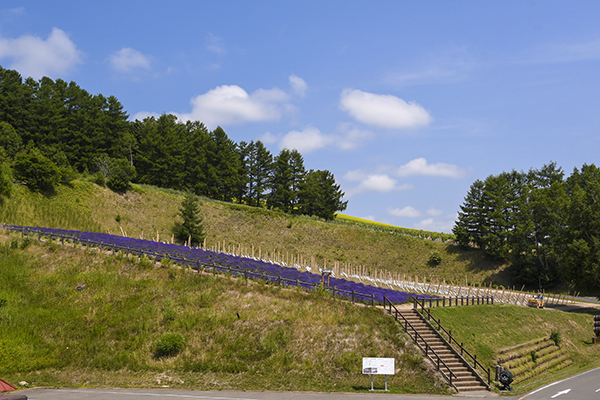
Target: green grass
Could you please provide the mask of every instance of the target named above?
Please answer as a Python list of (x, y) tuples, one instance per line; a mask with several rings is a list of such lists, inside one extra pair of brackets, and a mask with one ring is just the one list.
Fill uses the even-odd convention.
[[(449, 307), (437, 307), (430, 310), (435, 319), (440, 319), (445, 328), (450, 330), (458, 342), (462, 342), (468, 351), (476, 354), (479, 361), (490, 368), (493, 375), (495, 366), (500, 355), (498, 351), (543, 337), (549, 338), (552, 332), (559, 332), (561, 337), (561, 349), (574, 364), (565, 372), (569, 374), (600, 366), (600, 346), (592, 344), (593, 330), (593, 315), (599, 310), (589, 309), (582, 309), (577, 312), (565, 312), (557, 310), (543, 309), (504, 305), (479, 305), (481, 306)], [(562, 372), (550, 369), (525, 381), (518, 382), (514, 395), (529, 390), (535, 386), (534, 382), (551, 377)]]
[(25, 381), (37, 386), (168, 387), (202, 389), (340, 391), (361, 392), (370, 389), (369, 377), (361, 374), (361, 357), (366, 356), (396, 357), (399, 372), (387, 382), (394, 393), (444, 393), (445, 389), (405, 344), (406, 337), (393, 319), (384, 315), (380, 309), (354, 305), (317, 294), (174, 268), (155, 267), (151, 261), (129, 258), (121, 254), (110, 256), (87, 250), (4, 235), (0, 237), (0, 303), (0, 377), (9, 382)]
[[(201, 199), (200, 205), (209, 247), (244, 247), (249, 253), (253, 247), (257, 256), (260, 249), (262, 255), (276, 256), (288, 259), (302, 257), (308, 264), (313, 257), (318, 265), (331, 267), (335, 263), (355, 269), (360, 268), (370, 274), (392, 273), (399, 277), (416, 277), (464, 283), (466, 275), (470, 282), (490, 282), (507, 286), (511, 283), (506, 272), (506, 266), (487, 258), (477, 249), (464, 250), (450, 244), (405, 234), (403, 228), (388, 226), (383, 229), (372, 229), (382, 224), (355, 220), (356, 218), (340, 215), (340, 223), (328, 223), (303, 216), (295, 216), (265, 209)], [(89, 182), (75, 181), (71, 187), (59, 186), (56, 196), (46, 197), (29, 191), (24, 187), (15, 185), (12, 197), (0, 204), (0, 221), (11, 224), (109, 232), (148, 239), (171, 240), (171, 228), (177, 217), (183, 193), (147, 186), (132, 185), (134, 189), (124, 194), (118, 194)], [(433, 252), (438, 252), (442, 259), (440, 265), (432, 265), (429, 260)], [(417, 236), (430, 237), (433, 233), (414, 231)]]

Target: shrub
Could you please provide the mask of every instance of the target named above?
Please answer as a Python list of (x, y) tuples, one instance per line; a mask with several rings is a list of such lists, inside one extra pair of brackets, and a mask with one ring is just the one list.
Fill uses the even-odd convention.
[(550, 339), (554, 342), (556, 346), (560, 346), (560, 345), (562, 342), (562, 337), (560, 332), (558, 331), (552, 331), (550, 337)]
[(27, 152), (20, 153), (15, 157), (14, 166), (14, 170), (15, 178), (25, 183), (30, 189), (38, 191), (47, 192), (53, 191), (56, 186), (61, 182), (61, 174), (59, 169), (56, 164), (46, 157), (36, 148), (32, 148)]
[(165, 357), (177, 355), (181, 351), (182, 351), (185, 345), (185, 339), (181, 334), (177, 333), (164, 333), (158, 340), (155, 347), (155, 357)]
[(530, 353), (531, 358), (532, 362), (537, 363), (538, 355), (536, 351), (535, 350), (531, 350)]
[(432, 252), (429, 257), (429, 263), (432, 265), (438, 265), (443, 261), (443, 257), (441, 253), (438, 251), (436, 250)]

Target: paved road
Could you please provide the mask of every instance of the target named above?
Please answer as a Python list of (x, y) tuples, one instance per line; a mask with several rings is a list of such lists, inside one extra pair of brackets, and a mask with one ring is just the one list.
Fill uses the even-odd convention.
[(547, 399), (566, 400), (577, 400), (600, 399), (600, 368), (596, 368), (574, 376), (545, 386), (535, 390), (519, 398), (518, 400), (524, 399), (529, 400), (543, 400)]
[[(408, 395), (377, 393), (345, 393), (267, 392), (210, 391), (171, 390), (166, 389), (66, 389), (32, 389), (19, 392), (28, 396), (28, 400), (141, 400), (166, 399), (177, 399), (228, 400), (350, 400), (422, 400), (449, 399), (449, 396)], [(463, 396), (471, 398), (485, 398), (498, 397), (496, 393), (484, 392), (475, 392)]]

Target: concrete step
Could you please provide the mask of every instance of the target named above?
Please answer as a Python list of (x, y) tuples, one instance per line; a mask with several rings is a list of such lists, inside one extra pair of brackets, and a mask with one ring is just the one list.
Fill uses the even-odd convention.
[[(443, 362), (440, 366), (444, 373), (449, 374), (448, 368), (454, 375), (452, 379), (453, 384), (455, 385), (459, 392), (488, 390), (487, 388), (479, 379), (456, 354), (453, 349), (442, 340), (437, 332), (426, 323), (419, 314), (413, 311), (408, 312), (401, 313), (409, 322), (414, 329), (409, 329), (413, 335), (415, 330), (419, 335), (416, 342), (425, 348), (425, 344), (437, 354)], [(429, 354), (435, 359), (435, 355)]]

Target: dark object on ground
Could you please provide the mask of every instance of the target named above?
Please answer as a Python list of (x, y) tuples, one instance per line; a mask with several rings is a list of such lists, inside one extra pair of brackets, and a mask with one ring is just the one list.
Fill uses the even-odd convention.
[(503, 370), (499, 375), (499, 380), (502, 385), (503, 385), (503, 389), (513, 390), (511, 389), (513, 388), (509, 385), (513, 382), (513, 376), (511, 372), (507, 370)]
[(26, 395), (17, 393), (12, 393), (10, 394), (0, 394), (0, 400), (26, 400), (28, 399)]

